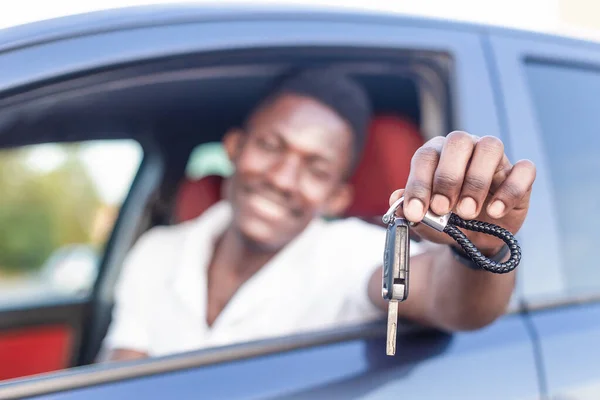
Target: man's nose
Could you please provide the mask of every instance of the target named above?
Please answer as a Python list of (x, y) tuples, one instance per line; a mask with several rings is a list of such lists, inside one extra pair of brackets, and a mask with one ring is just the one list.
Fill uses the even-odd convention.
[(269, 174), (272, 184), (280, 190), (287, 193), (291, 192), (297, 188), (301, 169), (301, 161), (296, 157), (286, 157), (278, 161), (269, 171)]

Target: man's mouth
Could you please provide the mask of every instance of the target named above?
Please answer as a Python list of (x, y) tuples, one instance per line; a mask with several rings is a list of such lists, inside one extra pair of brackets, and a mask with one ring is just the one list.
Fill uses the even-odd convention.
[(282, 219), (288, 217), (290, 214), (290, 210), (285, 206), (266, 197), (256, 193), (252, 193), (247, 197), (247, 201), (250, 206), (253, 210), (255, 212), (261, 216), (268, 219)]

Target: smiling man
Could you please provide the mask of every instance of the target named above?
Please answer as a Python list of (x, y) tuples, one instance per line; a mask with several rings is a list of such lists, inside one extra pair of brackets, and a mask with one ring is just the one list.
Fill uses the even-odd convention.
[[(382, 318), (388, 305), (381, 297), (381, 267), (385, 230), (354, 218), (329, 221), (322, 217), (341, 215), (354, 196), (348, 181), (360, 157), (371, 112), (366, 95), (354, 81), (331, 70), (310, 70), (286, 78), (251, 112), (243, 128), (230, 130), (223, 142), (236, 171), (227, 183), (226, 198), (194, 220), (170, 227), (156, 227), (140, 238), (128, 257), (118, 285), (113, 321), (104, 343), (111, 361), (162, 355), (208, 347), (308, 331)], [(390, 194), (390, 204), (403, 194), (406, 200), (400, 213), (412, 222), (419, 222), (428, 208), (440, 214), (453, 210), (463, 218), (490, 221), (516, 233), (524, 222), (536, 169), (529, 160), (511, 164), (504, 153), (503, 144), (494, 137), (477, 137), (461, 131), (427, 141), (414, 155), (406, 188)], [(475, 269), (459, 255), (449, 237), (417, 225), (417, 232), (436, 247), (411, 242), (411, 290), (408, 300), (400, 304), (399, 316), (448, 331), (476, 329), (491, 323), (506, 310), (514, 285), (514, 272), (498, 275)], [(469, 238), (485, 255), (501, 260), (509, 258), (501, 240), (468, 231)]]

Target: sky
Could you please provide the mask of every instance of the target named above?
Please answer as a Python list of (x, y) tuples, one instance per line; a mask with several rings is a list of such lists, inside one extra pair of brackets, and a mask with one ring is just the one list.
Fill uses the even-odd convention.
[[(337, 0), (262, 0), (260, 4), (276, 4), (326, 6), (364, 10), (374, 10), (425, 16), (498, 25), (544, 32), (554, 32), (559, 25), (559, 0), (512, 0), (492, 1), (470, 0)], [(141, 156), (141, 151), (135, 143), (116, 143), (112, 145), (105, 143), (85, 149), (83, 159), (105, 201), (112, 203), (119, 203), (126, 193)], [(109, 0), (88, 0), (77, 2), (73, 0), (56, 0), (45, 2), (38, 0), (21, 0), (11, 3), (10, 7), (4, 7), (0, 13), (0, 36), (3, 28), (35, 21), (97, 10), (149, 4), (196, 3), (216, 4), (216, 1), (179, 1)], [(58, 165), (62, 158), (59, 147), (53, 146), (40, 146), (29, 161), (37, 168), (48, 170)], [(237, 0), (228, 4), (256, 4), (256, 0)]]
[[(540, 31), (551, 31), (558, 25), (558, 16), (559, 0), (507, 0), (497, 1), (465, 0), (338, 0), (261, 0), (259, 4), (305, 4), (315, 6), (333, 6), (343, 8), (370, 10), (380, 10), (392, 12), (487, 23)], [(192, 1), (180, 0), (176, 1), (120, 0), (88, 0), (77, 2), (73, 0), (56, 0), (45, 2), (38, 0), (20, 0), (11, 3), (10, 7), (4, 7), (0, 15), (0, 28), (21, 24), (38, 20), (96, 10), (149, 4), (192, 3), (217, 4), (217, 0), (209, 1)], [(232, 4), (256, 4), (257, 0), (239, 0), (224, 2)], [(225, 3), (221, 0), (218, 3)]]

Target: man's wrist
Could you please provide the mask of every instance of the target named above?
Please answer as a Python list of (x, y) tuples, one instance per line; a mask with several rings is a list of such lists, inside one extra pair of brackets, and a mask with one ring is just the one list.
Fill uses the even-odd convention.
[[(452, 245), (449, 245), (452, 254), (455, 260), (468, 267), (475, 270), (483, 270), (476, 263), (472, 261), (464, 251)], [(508, 245), (504, 244), (492, 257), (486, 257), (493, 261), (500, 262), (507, 256), (510, 252)]]

